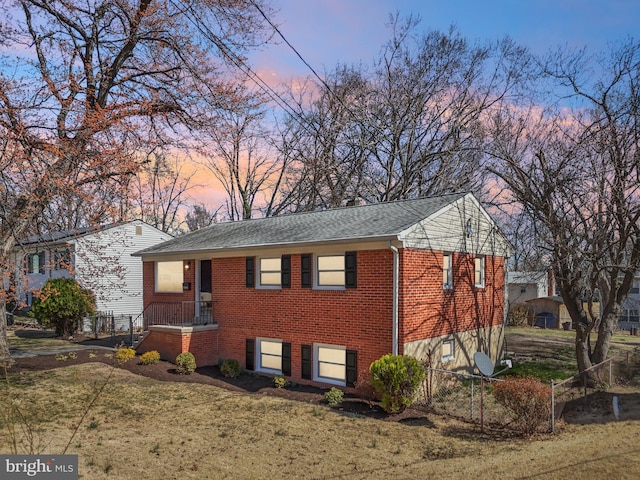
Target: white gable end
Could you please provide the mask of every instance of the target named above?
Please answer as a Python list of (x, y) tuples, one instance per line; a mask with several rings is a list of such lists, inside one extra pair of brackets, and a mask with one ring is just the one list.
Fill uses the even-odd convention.
[(423, 248), (449, 252), (457, 252), (487, 255), (508, 256), (510, 248), (508, 243), (495, 224), (484, 209), (470, 193), (457, 201), (447, 206), (415, 225), (401, 233), (399, 237), (404, 243), (404, 247), (415, 248)]

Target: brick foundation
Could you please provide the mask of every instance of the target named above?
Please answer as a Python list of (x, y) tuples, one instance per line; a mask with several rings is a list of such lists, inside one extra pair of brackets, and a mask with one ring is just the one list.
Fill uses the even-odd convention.
[(163, 360), (174, 362), (176, 357), (182, 352), (190, 352), (194, 355), (197, 366), (205, 366), (216, 365), (218, 361), (217, 345), (218, 335), (218, 325), (188, 327), (172, 326), (151, 326), (146, 336), (136, 349), (139, 354), (154, 350), (159, 352)]

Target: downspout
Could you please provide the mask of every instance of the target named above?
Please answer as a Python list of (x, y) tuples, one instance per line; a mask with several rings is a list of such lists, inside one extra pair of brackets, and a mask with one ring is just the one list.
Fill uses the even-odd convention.
[(398, 353), (398, 335), (399, 331), (398, 324), (398, 315), (399, 293), (399, 251), (389, 240), (389, 247), (393, 253), (393, 289), (392, 312), (392, 353), (396, 356)]

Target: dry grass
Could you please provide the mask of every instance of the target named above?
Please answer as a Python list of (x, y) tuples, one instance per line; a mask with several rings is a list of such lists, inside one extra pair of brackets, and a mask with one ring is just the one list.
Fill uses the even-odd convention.
[[(640, 459), (635, 452), (640, 433), (638, 420), (582, 426), (567, 425), (558, 435), (531, 440), (494, 440), (483, 436), (472, 427), (435, 415), (429, 422), (398, 423), (341, 415), (326, 407), (289, 401), (267, 396), (234, 393), (207, 385), (157, 382), (116, 368), (107, 386), (74, 437), (67, 452), (79, 454), (81, 478), (158, 479), (264, 479), (268, 478), (319, 479), (431, 478), (437, 476), (445, 478), (637, 478), (640, 474)], [(59, 453), (65, 448), (82, 413), (95, 392), (109, 375), (112, 369), (104, 364), (93, 363), (24, 375), (11, 382), (12, 395), (38, 427), (37, 444), (45, 453)], [(8, 453), (7, 435), (0, 431), (0, 452)]]
[(11, 349), (18, 352), (23, 351), (29, 351), (46, 350), (56, 348), (64, 348), (70, 346), (69, 342), (55, 337), (54, 331), (42, 330), (14, 329), (7, 329), (7, 340)]

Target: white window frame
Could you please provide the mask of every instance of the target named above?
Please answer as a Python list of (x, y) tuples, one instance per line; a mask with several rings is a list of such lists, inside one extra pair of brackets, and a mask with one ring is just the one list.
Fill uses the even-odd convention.
[[(282, 339), (264, 338), (256, 338), (256, 357), (255, 359), (256, 371), (272, 374), (281, 375), (282, 373)], [(263, 342), (270, 344), (279, 344), (280, 348), (279, 356), (272, 352), (265, 352), (264, 355), (274, 358), (279, 358), (279, 362), (280, 368), (277, 369), (269, 367), (263, 367)]]
[[(343, 386), (346, 386), (347, 369), (346, 366), (346, 354), (347, 350), (345, 346), (325, 344), (313, 344), (313, 380), (319, 382)], [(321, 363), (329, 365), (344, 365), (343, 378), (322, 376), (320, 375)], [(321, 349), (333, 350), (342, 352), (344, 356), (344, 363), (326, 362), (321, 362), (320, 353)]]
[[(282, 270), (282, 257), (281, 256), (277, 257), (262, 257), (257, 259), (258, 263), (258, 267), (257, 272), (258, 276), (257, 287), (260, 288), (273, 289), (277, 289), (281, 288)], [(263, 283), (263, 279), (262, 277), (263, 273), (268, 274), (277, 274), (277, 283)], [(263, 261), (277, 261), (277, 269), (263, 269)]]
[[(159, 261), (155, 262), (155, 292), (160, 293), (183, 293), (184, 271), (184, 263), (181, 259), (177, 261)], [(168, 270), (167, 272), (161, 272), (161, 265), (166, 266)], [(160, 274), (166, 277), (160, 283)], [(162, 282), (162, 288), (165, 288), (165, 283), (167, 284), (167, 288), (162, 290), (160, 286)], [(181, 281), (177, 281), (178, 277)], [(171, 277), (176, 276), (176, 279)]]
[[(41, 275), (46, 273), (45, 266), (45, 255), (44, 251), (39, 251), (27, 254), (26, 259), (27, 274), (39, 274)], [(38, 259), (36, 266), (35, 260), (36, 256)]]
[[(344, 252), (342, 253), (336, 253), (318, 254), (314, 256), (314, 287), (318, 289), (339, 290), (346, 289), (346, 275), (345, 271), (346, 267), (345, 265), (346, 261)], [(342, 258), (342, 269), (320, 269), (320, 260), (323, 258)], [(337, 284), (321, 283), (320, 279), (321, 277), (321, 273), (331, 273), (342, 272), (342, 284)]]
[(441, 349), (441, 361), (444, 363), (449, 362), (455, 359), (455, 340), (453, 339), (442, 340)]
[(481, 288), (485, 286), (485, 256), (477, 256), (474, 260), (474, 281), (475, 287)]
[(451, 253), (443, 253), (443, 289), (453, 289), (453, 273), (452, 269), (453, 261), (453, 257)]

